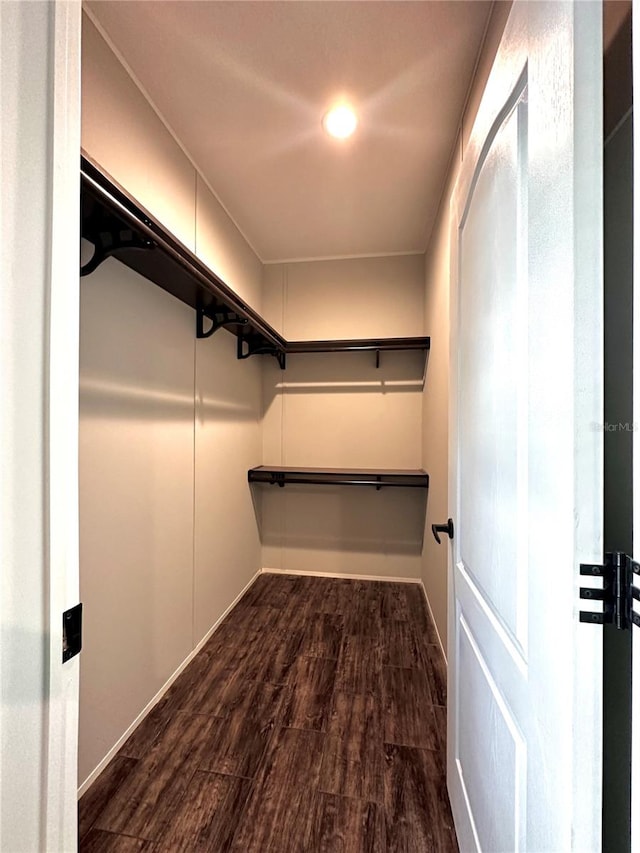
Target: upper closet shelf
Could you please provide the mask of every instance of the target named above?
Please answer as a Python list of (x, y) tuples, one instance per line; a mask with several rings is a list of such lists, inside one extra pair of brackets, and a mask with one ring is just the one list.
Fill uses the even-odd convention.
[(401, 487), (428, 488), (429, 480), (428, 474), (422, 469), (338, 469), (259, 466), (248, 471), (248, 482), (266, 483), (283, 487), (287, 484), (359, 486), (375, 486), (378, 490), (383, 487)]
[(246, 358), (254, 354), (270, 354), (276, 356), (284, 367), (285, 340), (188, 249), (167, 231), (123, 189), (86, 156), (81, 156), (81, 236), (94, 245), (94, 255), (81, 268), (80, 275), (88, 275), (111, 255), (197, 311), (197, 337), (207, 337), (220, 327), (226, 328), (238, 337), (238, 358)]
[(220, 328), (225, 328), (238, 337), (237, 354), (240, 360), (258, 354), (273, 355), (284, 370), (287, 354), (366, 351), (376, 351), (376, 366), (379, 366), (379, 352), (393, 350), (429, 350), (429, 337), (384, 338), (326, 341), (287, 341), (254, 310), (238, 296), (192, 252), (174, 237), (121, 187), (86, 156), (81, 156), (81, 236), (94, 246), (93, 256), (80, 268), (81, 277), (90, 274), (108, 257), (115, 258), (196, 310), (196, 333), (199, 338), (208, 337)]

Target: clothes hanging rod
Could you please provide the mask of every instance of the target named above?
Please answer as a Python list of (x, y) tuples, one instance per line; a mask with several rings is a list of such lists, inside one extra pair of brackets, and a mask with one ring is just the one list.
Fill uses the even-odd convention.
[(308, 485), (372, 486), (377, 489), (389, 487), (428, 488), (429, 475), (422, 469), (399, 470), (393, 469), (337, 469), (278, 467), (259, 466), (248, 470), (248, 483), (263, 483), (283, 487), (288, 484)]

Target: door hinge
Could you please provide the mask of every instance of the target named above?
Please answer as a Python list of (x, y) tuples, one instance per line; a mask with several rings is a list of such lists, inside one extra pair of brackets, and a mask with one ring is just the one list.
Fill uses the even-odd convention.
[(633, 575), (640, 575), (640, 564), (623, 552), (607, 552), (605, 556), (604, 564), (580, 564), (580, 576), (601, 577), (603, 581), (602, 588), (580, 587), (580, 598), (593, 601), (603, 601), (603, 611), (580, 611), (579, 615), (580, 621), (593, 624), (613, 624), (618, 630), (628, 630), (634, 624), (640, 627), (640, 615), (634, 610), (633, 601), (640, 601), (640, 589), (633, 584)]
[(63, 613), (63, 640), (62, 659), (63, 663), (78, 655), (82, 648), (82, 603), (80, 603)]

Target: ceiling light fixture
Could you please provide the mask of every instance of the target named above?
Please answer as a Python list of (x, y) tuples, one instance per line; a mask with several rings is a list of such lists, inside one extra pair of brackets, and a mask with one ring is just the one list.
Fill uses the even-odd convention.
[(350, 137), (356, 129), (357, 123), (357, 118), (353, 110), (349, 107), (345, 105), (340, 105), (333, 108), (326, 113), (323, 119), (323, 126), (326, 132), (334, 138), (343, 139)]

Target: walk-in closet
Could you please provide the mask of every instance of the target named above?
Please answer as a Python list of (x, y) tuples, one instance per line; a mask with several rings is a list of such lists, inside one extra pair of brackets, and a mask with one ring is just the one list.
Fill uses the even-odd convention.
[[(455, 849), (445, 784), (445, 599), (435, 620), (423, 587), (425, 548), (439, 549), (426, 522), (432, 482), (423, 459), (423, 415), (438, 328), (425, 317), (425, 259), (421, 226), (380, 239), (393, 216), (360, 230), (352, 220), (374, 202), (353, 196), (328, 219), (327, 204), (340, 196), (333, 186), (292, 236), (284, 225), (260, 226), (250, 244), (248, 225), (207, 175), (147, 87), (141, 62), (151, 62), (151, 42), (134, 49), (142, 22), (168, 29), (181, 4), (87, 4), (83, 21), (80, 462), (81, 584), (84, 618), (80, 708), (80, 849), (93, 850), (131, 838), (177, 850), (176, 832), (191, 851), (200, 832), (212, 849), (285, 849), (282, 834), (293, 833), (291, 849), (303, 849), (313, 831), (325, 846), (344, 821), (378, 850), (388, 784), (407, 785), (407, 813), (397, 813), (397, 838), (414, 810), (416, 844), (427, 831)], [(181, 39), (199, 19), (233, 32), (268, 13), (250, 4), (192, 4)], [(334, 181), (356, 164), (346, 145), (333, 151), (319, 119), (310, 150), (338, 160), (323, 167)], [(269, 4), (277, 13), (273, 28), (298, 29), (301, 40), (312, 39), (313, 22), (300, 6), (288, 23), (279, 4)], [(223, 111), (225, 82), (251, 98), (252, 87), (219, 59), (217, 94)], [(363, 16), (347, 6), (339, 13), (360, 27), (379, 29), (393, 10)], [(482, 5), (465, 25), (478, 48), (488, 12)], [(271, 820), (263, 815), (274, 785), (282, 790)], [(210, 823), (188, 812), (201, 801)], [(420, 804), (422, 785), (430, 786), (429, 809)], [(425, 229), (437, 211), (419, 210)], [(466, 87), (460, 74), (457, 110)], [(149, 67), (167, 70), (156, 55)], [(408, 36), (412, 14), (401, 26)]]
[(0, 851), (75, 853), (457, 853), (461, 851), (634, 851), (640, 848), (640, 574), (637, 447), (640, 305), (633, 227), (640, 127), (633, 119), (633, 80), (640, 67), (631, 0), (27, 0), (0, 3), (2, 213), (0, 326)]
[[(596, 560), (600, 519), (600, 436), (567, 430), (599, 412), (598, 242), (582, 236), (603, 230), (597, 199), (600, 141), (573, 75), (600, 95), (602, 20), (589, 4), (549, 4), (550, 25), (539, 4), (502, 2), (177, 2), (84, 0), (82, 13), (79, 498), (82, 647), (79, 682), (78, 840), (81, 853), (136, 850), (296, 853), (523, 849), (571, 836), (600, 789), (575, 787), (578, 817), (547, 807), (567, 780), (584, 778), (601, 766), (597, 747), (579, 762), (575, 743), (596, 729), (599, 695), (587, 678), (568, 681), (600, 653), (595, 633), (582, 635), (569, 574), (548, 603), (543, 531), (553, 528), (566, 561)], [(560, 257), (568, 261), (557, 313), (547, 311)], [(570, 638), (552, 649), (545, 618)], [(556, 754), (564, 775), (547, 773)]]

